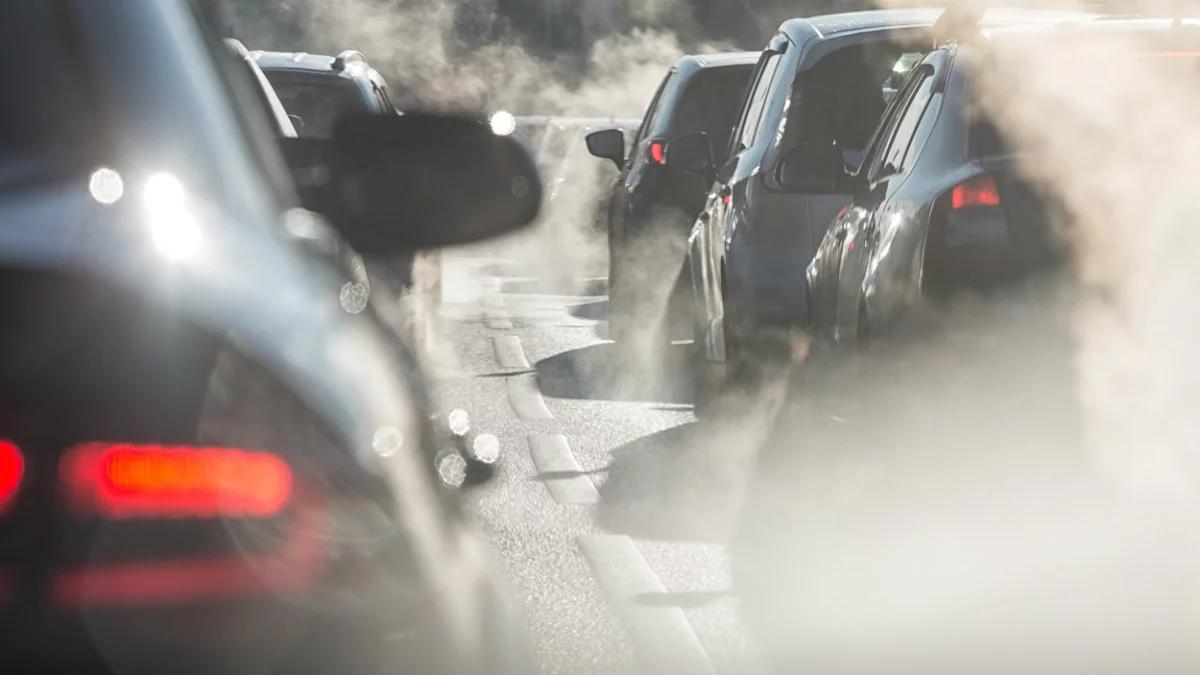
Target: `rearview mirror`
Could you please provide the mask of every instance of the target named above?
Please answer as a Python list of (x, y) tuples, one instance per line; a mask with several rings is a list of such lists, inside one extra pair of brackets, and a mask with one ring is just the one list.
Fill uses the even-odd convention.
[(667, 143), (665, 153), (665, 162), (668, 167), (686, 171), (699, 172), (711, 171), (714, 165), (710, 140), (705, 132), (693, 132), (673, 138)]
[(619, 168), (624, 164), (625, 156), (625, 140), (624, 133), (619, 129), (605, 129), (589, 133), (585, 139), (588, 150), (593, 156), (613, 161)]
[(535, 165), (518, 142), (509, 137), (495, 135), (484, 121), (418, 113), (402, 115), (351, 114), (339, 120), (331, 140), (284, 139), (284, 150), (305, 206), (324, 213), (358, 251), (375, 256), (399, 251), (449, 246), (476, 241), (515, 230), (531, 222), (539, 212), (542, 188)]
[(782, 189), (794, 192), (816, 194), (833, 194), (839, 192), (843, 185), (846, 177), (845, 162), (841, 148), (832, 140), (807, 142), (791, 149), (782, 156), (776, 168), (775, 181)]

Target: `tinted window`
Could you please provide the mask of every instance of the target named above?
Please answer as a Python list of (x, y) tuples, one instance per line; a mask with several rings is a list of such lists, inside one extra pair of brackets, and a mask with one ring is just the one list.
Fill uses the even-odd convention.
[(649, 106), (645, 117), (634, 142), (634, 147), (636, 147), (643, 141), (650, 129), (657, 121), (661, 113), (659, 106), (662, 95), (664, 91), (675, 76), (675, 71), (672, 69), (663, 80), (655, 94)]
[(100, 130), (103, 125), (94, 101), (89, 98), (89, 80), (71, 56), (74, 52), (55, 15), (55, 4), (44, 2), (5, 2), (0, 10), (0, 89), (4, 93), (0, 108), (0, 183), (26, 178), (41, 178), (87, 167), (89, 158), (101, 155), (93, 146), (103, 134)]
[(906, 76), (915, 56), (919, 61), (920, 53), (906, 52), (899, 46), (887, 43), (878, 43), (872, 45), (848, 48), (829, 55), (812, 68), (799, 74), (793, 86), (791, 105), (785, 133), (785, 145), (792, 146), (805, 141), (830, 139), (846, 150), (860, 152), (866, 146), (888, 103), (895, 94), (896, 77), (902, 70)]
[(700, 131), (708, 135), (713, 148), (722, 150), (728, 147), (729, 139), (744, 97), (747, 82), (754, 66), (714, 68), (701, 71), (692, 78), (675, 108), (675, 115), (669, 124), (671, 135), (676, 135)]
[(781, 53), (769, 53), (759, 70), (754, 87), (747, 100), (738, 137), (739, 149), (747, 148), (753, 145), (765, 111), (766, 100), (774, 77), (780, 63)]
[(302, 121), (302, 125), (298, 125), (298, 131), (303, 137), (327, 138), (331, 135), (337, 119), (348, 113), (367, 112), (367, 104), (363, 99), (357, 86), (352, 82), (340, 77), (311, 76), (274, 72), (267, 75), (288, 114), (298, 116)]
[(915, 88), (923, 81), (923, 76), (917, 73), (913, 73), (897, 94), (886, 110), (879, 124), (873, 133), (865, 154), (862, 166), (867, 169), (870, 180), (875, 180), (880, 173), (889, 144), (898, 121), (906, 109), (906, 104)]

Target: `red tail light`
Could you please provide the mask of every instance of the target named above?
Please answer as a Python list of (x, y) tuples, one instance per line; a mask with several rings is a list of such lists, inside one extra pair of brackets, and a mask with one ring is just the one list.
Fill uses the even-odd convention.
[(10, 507), (23, 479), (24, 471), (24, 458), (18, 446), (8, 441), (0, 440), (0, 514)]
[(64, 455), (61, 478), (72, 506), (84, 513), (109, 518), (154, 518), (267, 517), (279, 514), (291, 499), (292, 473), (287, 464), (276, 455), (239, 449), (96, 443), (75, 446)]
[(666, 142), (655, 140), (650, 143), (649, 148), (649, 155), (651, 160), (655, 163), (661, 166), (665, 166), (666, 164), (665, 154)]
[(1000, 205), (1000, 197), (994, 176), (985, 174), (967, 181), (957, 186), (953, 190), (951, 198), (951, 205), (953, 210), (975, 207), (992, 207)]

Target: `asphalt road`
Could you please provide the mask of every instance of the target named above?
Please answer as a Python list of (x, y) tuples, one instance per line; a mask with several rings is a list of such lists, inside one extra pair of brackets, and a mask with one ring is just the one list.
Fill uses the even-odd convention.
[(494, 480), (468, 491), (468, 502), (521, 600), (542, 673), (753, 673), (762, 671), (732, 588), (726, 545), (744, 463), (692, 415), (687, 344), (672, 345), (653, 357), (631, 360), (606, 339), (604, 281), (583, 271), (551, 280), (536, 275), (537, 266), (492, 249), (448, 254), (443, 261), (443, 303), (432, 361), (435, 399), (445, 410), (466, 409), (476, 431), (497, 434), (502, 444), (501, 465)]

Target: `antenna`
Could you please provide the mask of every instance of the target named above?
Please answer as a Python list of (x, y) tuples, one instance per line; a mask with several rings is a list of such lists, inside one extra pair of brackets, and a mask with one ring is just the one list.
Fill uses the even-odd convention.
[(945, 42), (976, 34), (986, 11), (985, 1), (979, 0), (959, 0), (958, 2), (944, 10), (932, 28), (935, 48)]

